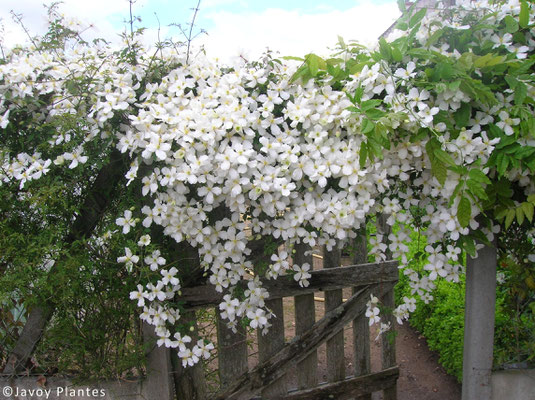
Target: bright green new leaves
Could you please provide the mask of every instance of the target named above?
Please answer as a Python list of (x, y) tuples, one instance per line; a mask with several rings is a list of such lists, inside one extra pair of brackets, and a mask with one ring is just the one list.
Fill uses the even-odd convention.
[(304, 60), (296, 57), (286, 57), (286, 59), (292, 59), (294, 60), (303, 61), (303, 65), (295, 72), (291, 79), (292, 83), (300, 79), (305, 82), (318, 76), (318, 72), (322, 69), (326, 69), (326, 64), (324, 60), (320, 57), (314, 54), (308, 54)]
[[(427, 91), (432, 97), (429, 107), (437, 106), (436, 99), (462, 93), (458, 105), (447, 110), (443, 108), (433, 114), (432, 123), (421, 124), (410, 135), (416, 143), (427, 143), (425, 148), (432, 174), (442, 186), (450, 179), (458, 180), (454, 192), (448, 199), (450, 206), (458, 204), (456, 214), (462, 227), (467, 227), (472, 216), (471, 207), (476, 205), (489, 216), (505, 209), (503, 217), (508, 227), (513, 219), (519, 222), (532, 220), (531, 203), (522, 201), (517, 205), (510, 204), (512, 197), (503, 194), (517, 189), (510, 185), (503, 191), (503, 180), (518, 171), (535, 173), (535, 148), (532, 144), (535, 130), (532, 91), (535, 80), (532, 73), (535, 60), (526, 55), (515, 53), (512, 48), (524, 53), (529, 46), (525, 36), (530, 26), (531, 2), (520, 0), (520, 13), (505, 13), (503, 18), (490, 13), (478, 20), (466, 17), (461, 27), (426, 19), (427, 9), (407, 8), (402, 0), (398, 4), (403, 13), (396, 27), (406, 33), (390, 43), (384, 38), (379, 39), (377, 50), (368, 53), (339, 39), (339, 45), (346, 53), (346, 58), (324, 59), (309, 54), (294, 77), (306, 79), (331, 79), (330, 84), (363, 80), (362, 71), (370, 77), (375, 73), (383, 79), (393, 78), (396, 71), (407, 68), (407, 59), (414, 63), (419, 71), (404, 82), (397, 81), (395, 90), (402, 98), (410, 90)], [(393, 112), (389, 103), (378, 96), (369, 96), (366, 88), (357, 85), (348, 96), (352, 104), (347, 109), (356, 115), (362, 142), (358, 154), (360, 167), (365, 169), (367, 162), (384, 157), (385, 150), (405, 139), (398, 127), (409, 120), (418, 119), (411, 105), (405, 104), (405, 110)], [(460, 137), (467, 137), (469, 147), (471, 139), (492, 141), (493, 149), (483, 163), (476, 159), (465, 162), (461, 149), (450, 145)], [(487, 112), (493, 119), (474, 131), (475, 119)], [(423, 27), (431, 31), (423, 42), (415, 36)], [(450, 50), (455, 49), (455, 55), (437, 50), (446, 43)], [(495, 34), (479, 41), (489, 30), (493, 30)], [(443, 126), (438, 132), (434, 129), (439, 124)], [(526, 195), (518, 195), (518, 202)]]
[(413, 28), (416, 27), (417, 24), (421, 22), (424, 17), (425, 17), (427, 10), (426, 8), (423, 8), (419, 10), (413, 15), (412, 15), (409, 21), (409, 28)]

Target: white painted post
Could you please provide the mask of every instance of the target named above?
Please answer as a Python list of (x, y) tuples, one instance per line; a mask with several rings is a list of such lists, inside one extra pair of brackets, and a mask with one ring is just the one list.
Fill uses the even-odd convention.
[(467, 255), (466, 287), (465, 302), (465, 322), (463, 360), (463, 371), (462, 400), (488, 400), (492, 399), (491, 373), (493, 362), (493, 349), (495, 314), (496, 282), (497, 252), (495, 247), (486, 246), (478, 252), (478, 257), (474, 259)]

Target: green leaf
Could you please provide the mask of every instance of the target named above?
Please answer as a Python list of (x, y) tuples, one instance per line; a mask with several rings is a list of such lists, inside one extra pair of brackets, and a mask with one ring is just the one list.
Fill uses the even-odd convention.
[(461, 69), (467, 71), (471, 70), (474, 64), (474, 58), (476, 57), (473, 53), (469, 52), (465, 52), (467, 53), (463, 53), (457, 62), (457, 63)]
[(529, 8), (530, 8), (527, 2), (528, 1), (522, 0), (521, 3), (521, 8), (519, 16), (519, 24), (522, 29), (524, 29), (528, 27), (529, 23)]
[(296, 82), (300, 79), (305, 83), (311, 78), (310, 73), (309, 67), (306, 65), (302, 65), (302, 66), (297, 69), (297, 70), (292, 76), (290, 80), (290, 83)]
[(403, 13), (406, 11), (406, 7), (405, 0), (397, 0), (398, 9)]
[(512, 34), (519, 30), (519, 24), (515, 18), (510, 15), (508, 15), (504, 18), (505, 26), (506, 24), (506, 29), (505, 29), (507, 33), (511, 33)]
[(469, 103), (462, 103), (461, 107), (455, 112), (454, 117), (456, 123), (459, 128), (466, 127), (468, 123), (471, 116), (472, 108)]
[(526, 217), (530, 223), (533, 221), (534, 211), (534, 206), (532, 203), (528, 202), (525, 202), (521, 204), (521, 206)]
[(371, 100), (363, 101), (360, 105), (362, 111), (367, 111), (376, 107), (382, 104), (382, 100), (375, 99)]
[(426, 151), (431, 163), (431, 169), (434, 176), (436, 177), (440, 184), (444, 184), (447, 177), (447, 168), (445, 164), (435, 155), (435, 151), (440, 150), (440, 144), (438, 140), (434, 137), (428, 141), (426, 145)]
[(340, 68), (332, 65), (331, 64), (327, 64), (327, 72), (332, 76), (336, 76), (340, 70)]
[(361, 86), (359, 86), (355, 91), (353, 98), (351, 99), (354, 105), (355, 104), (360, 104), (364, 92), (364, 88)]
[(524, 223), (525, 216), (522, 207), (517, 207), (515, 211), (516, 214), (516, 218), (519, 225), (522, 225), (523, 221)]
[(475, 242), (474, 239), (470, 237), (463, 237), (463, 242), (462, 242), (464, 250), (471, 256), (475, 258), (476, 252)]
[(70, 80), (66, 82), (65, 86), (67, 90), (71, 95), (75, 96), (78, 94), (79, 90), (78, 85), (75, 81)]
[(512, 209), (507, 210), (505, 221), (505, 228), (508, 229), (514, 220), (516, 213), (515, 209), (514, 208)]
[(374, 108), (369, 110), (368, 110), (365, 112), (367, 117), (373, 120), (377, 120), (384, 116), (385, 114), (385, 112), (379, 109)]
[(413, 15), (411, 17), (409, 21), (409, 28), (411, 28), (411, 29), (415, 26), (423, 19), (426, 14), (427, 10), (426, 8), (422, 8)]
[(435, 157), (441, 161), (443, 163), (449, 166), (455, 166), (456, 164), (453, 158), (446, 152), (440, 148), (435, 148), (434, 153)]
[(288, 60), (301, 61), (301, 62), (305, 61), (304, 59), (300, 57), (290, 56), (286, 56), (282, 57), (284, 60)]
[(450, 208), (453, 203), (455, 199), (459, 193), (464, 187), (465, 180), (461, 180), (456, 186), (450, 199), (449, 204)]
[(383, 37), (379, 41), (380, 54), (381, 54), (383, 58), (387, 61), (391, 61), (392, 59), (392, 49), (390, 45), (389, 45)]
[(504, 78), (508, 84), (509, 84), (510, 88), (514, 90), (519, 81), (514, 77), (510, 75), (506, 75)]
[(366, 118), (365, 118), (362, 123), (361, 128), (361, 132), (362, 134), (366, 134), (374, 130), (375, 126), (375, 124), (370, 120)]
[(438, 81), (446, 80), (448, 81), (452, 79), (453, 77), (453, 69), (452, 65), (446, 62), (441, 62), (436, 64), (435, 68), (433, 70), (433, 78)]
[(494, 246), (492, 244), (487, 237), (482, 231), (478, 229), (479, 230), (472, 231), (471, 234), (476, 240), (490, 247)]
[(507, 59), (503, 56), (496, 55), (492, 53), (488, 53), (484, 55), (475, 59), (474, 62), (474, 66), (477, 68), (481, 68), (495, 66), (502, 63)]
[(372, 153), (381, 160), (383, 157), (382, 150), (383, 148), (380, 143), (378, 143), (375, 139), (371, 138), (369, 138), (368, 143), (368, 154), (371, 159)]
[(346, 46), (344, 39), (339, 34), (338, 36), (338, 44), (340, 45), (341, 49), (345, 50), (347, 48), (347, 44)]
[[(506, 179), (502, 178), (497, 182), (494, 185), (496, 192), (500, 198), (504, 199), (508, 199), (512, 197), (513, 195), (513, 191), (511, 188), (511, 183)], [(528, 200), (529, 202), (529, 198), (528, 196)]]
[(471, 215), (471, 204), (469, 200), (469, 199), (464, 196), (462, 196), (457, 209), (457, 217), (461, 227), (466, 228), (468, 225), (470, 221)]
[(368, 154), (367, 146), (366, 142), (363, 142), (361, 145), (359, 152), (359, 164), (361, 169), (364, 169), (367, 160)]
[(488, 200), (488, 197), (483, 186), (482, 187), (482, 183), (474, 180), (468, 179), (466, 183), (467, 183), (468, 188), (474, 197), (478, 198), (481, 200)]
[(393, 48), (392, 46), (392, 57), (395, 62), (401, 62), (403, 58), (403, 54), (402, 53), (398, 47), (394, 46)]
[(437, 179), (441, 185), (445, 185), (444, 184), (447, 178), (447, 167), (442, 162), (435, 158), (431, 161), (431, 167), (433, 174)]
[(522, 105), (527, 95), (527, 87), (524, 83), (519, 81), (515, 89), (514, 96), (514, 101), (516, 105)]
[(510, 159), (507, 155), (503, 153), (499, 153), (496, 162), (497, 170), (500, 176), (503, 176), (507, 170), (507, 168), (509, 164)]
[(360, 73), (364, 67), (364, 66), (369, 64), (369, 62), (352, 63), (348, 62), (348, 70), (349, 74), (353, 74)]
[[(512, 144), (517, 142), (517, 139), (513, 136), (504, 136), (506, 137), (501, 137), (501, 139), (500, 141), (496, 146), (497, 149), (502, 149)], [(498, 133), (501, 133), (501, 129), (500, 131), (498, 127), (497, 129), (499, 130)]]
[(407, 22), (403, 21), (399, 21), (396, 25), (395, 28), (402, 31), (407, 31), (409, 27), (408, 26)]
[(525, 146), (519, 146), (515, 152), (515, 156), (519, 159), (524, 159), (529, 157), (535, 154), (535, 147)]
[(469, 178), (475, 181), (483, 183), (490, 184), (491, 182), (490, 180), (481, 170), (477, 169), (471, 169), (469, 172)]
[(429, 38), (427, 41), (426, 46), (432, 46), (441, 38), (444, 33), (444, 31), (443, 29), (439, 29), (433, 33)]
[(399, 29), (401, 31), (407, 31), (405, 30), (409, 29), (409, 24), (406, 23), (408, 22), (403, 21), (399, 21), (396, 25), (396, 29)]
[(493, 54), (492, 53), (488, 53), (484, 55), (476, 58), (474, 61), (474, 66), (477, 68), (481, 68), (485, 66), (486, 66), (487, 62), (493, 57)]
[(460, 80), (455, 80), (457, 81), (453, 81), (449, 83), (448, 82), (448, 86), (449, 90), (456, 91), (459, 89), (461, 82)]
[(307, 55), (306, 61), (309, 67), (310, 73), (314, 78), (317, 74), (318, 74), (320, 62), (318, 61), (319, 57), (313, 54), (308, 54), (310, 55)]

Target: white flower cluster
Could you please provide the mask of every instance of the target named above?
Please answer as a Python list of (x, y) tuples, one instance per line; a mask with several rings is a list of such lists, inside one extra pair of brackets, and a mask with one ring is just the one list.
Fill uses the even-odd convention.
[[(296, 68), (270, 59), (224, 67), (199, 54), (186, 66), (185, 58), (162, 49), (158, 63), (166, 68), (161, 78), (153, 82), (149, 78), (155, 63), (140, 47), (136, 66), (127, 63), (109, 49), (81, 46), (64, 53), (38, 51), (11, 55), (8, 63), (0, 65), (1, 129), (8, 129), (15, 108), (29, 105), (28, 98), (51, 97), (44, 108), (35, 107), (36, 120), (53, 124), (59, 116), (83, 114), (84, 121), (67, 132), (58, 130), (49, 140), (48, 158), (36, 151), (32, 154), (2, 152), (0, 180), (6, 184), (15, 181), (22, 190), (28, 182), (65, 166), (72, 170), (93, 161), (87, 149), (94, 142), (114, 147), (131, 158), (131, 167), (126, 176), (127, 182), (141, 181), (142, 208), (125, 210), (115, 221), (123, 235), (156, 225), (177, 242), (187, 242), (198, 250), (202, 267), (217, 290), (226, 294), (219, 308), (231, 326), (246, 316), (251, 328), (267, 329), (271, 315), (264, 302), (269, 295), (258, 278), (243, 283), (253, 266), (249, 241), (258, 237), (271, 237), (286, 244), (287, 249), (298, 243), (332, 248), (354, 237), (366, 220), (380, 213), (386, 216), (388, 224), (400, 227), (388, 236), (379, 234), (371, 238), (371, 254), (383, 261), (389, 252), (401, 260), (414, 292), (429, 301), (434, 279), (441, 277), (456, 281), (461, 270), (458, 240), (470, 230), (461, 226), (455, 213), (460, 198), (453, 195), (462, 177), (450, 169), (442, 185), (435, 176), (426, 149), (429, 139), (416, 137), (421, 128), (436, 132), (441, 149), (466, 170), (479, 169), (490, 157), (498, 141), (487, 134), (488, 125), (493, 122), (509, 136), (520, 122), (508, 114), (513, 101), (512, 92), (497, 96), (499, 104), (490, 108), (459, 90), (448, 88), (436, 93), (418, 86), (416, 78), (426, 73), (423, 61), (406, 56), (394, 69), (382, 61), (371, 61), (338, 89), (326, 82), (289, 83)], [(207, 355), (211, 347), (201, 341), (189, 349), (191, 337), (172, 330), (181, 313), (168, 303), (181, 290), (177, 268), (169, 268), (158, 250), (141, 258), (128, 246), (117, 261), (133, 271), (141, 262), (162, 276), (130, 293), (143, 311), (140, 317), (157, 328), (158, 344), (179, 349), (184, 365), (191, 365)], [(361, 100), (374, 102), (393, 145), (380, 158), (360, 160), (361, 148), (367, 140), (366, 115), (349, 111), (351, 95), (361, 89)], [(429, 228), (421, 231), (429, 252), (424, 275), (406, 266), (411, 226), (429, 222)], [(290, 270), (301, 286), (308, 286), (310, 265), (290, 265), (288, 252), (273, 253), (266, 277), (274, 279)], [(524, 46), (513, 46), (510, 37), (496, 38), (494, 29), (480, 29), (477, 34), (521, 58), (535, 47), (530, 34)], [(468, 102), (476, 111), (461, 134), (452, 138), (442, 114), (452, 115)], [(430, 14), (424, 18), (417, 38), (424, 44), (439, 27), (466, 29)], [(409, 298), (394, 312), (400, 323), (414, 308), (414, 298)], [(488, 2), (463, 2), (462, 6), (475, 14), (492, 7)], [(523, 182), (526, 193), (535, 193), (533, 182), (520, 172), (510, 178)], [(494, 17), (498, 21), (502, 13), (518, 13), (517, 0), (502, 6)], [(379, 310), (373, 297), (366, 313), (371, 322), (379, 322)], [(460, 57), (456, 51), (443, 44), (433, 49), (445, 56)], [(478, 205), (472, 201), (470, 227), (477, 228)], [(418, 224), (409, 211), (414, 206), (424, 211)], [(138, 247), (150, 245), (151, 236), (141, 236)], [(244, 297), (232, 296), (242, 283)], [(531, 96), (535, 88), (526, 81)], [(90, 73), (89, 83), (80, 79)]]

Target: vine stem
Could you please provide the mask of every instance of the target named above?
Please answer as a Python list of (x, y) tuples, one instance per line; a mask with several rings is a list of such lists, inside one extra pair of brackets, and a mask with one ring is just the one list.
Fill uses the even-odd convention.
[(133, 39), (134, 34), (133, 27), (133, 11), (132, 9), (135, 2), (135, 0), (129, 0), (129, 15), (130, 17), (129, 21), (130, 25), (131, 36)]
[(198, 0), (197, 6), (193, 9), (194, 12), (190, 25), (189, 33), (187, 39), (187, 43), (188, 41), (187, 47), (186, 64), (189, 64), (190, 49), (192, 40), (193, 29), (198, 12), (200, 10), (200, 6), (201, 0)]

